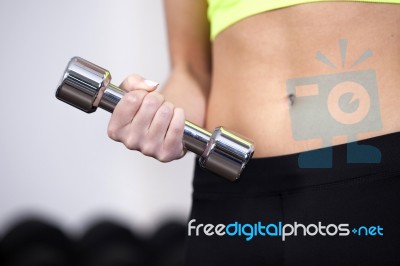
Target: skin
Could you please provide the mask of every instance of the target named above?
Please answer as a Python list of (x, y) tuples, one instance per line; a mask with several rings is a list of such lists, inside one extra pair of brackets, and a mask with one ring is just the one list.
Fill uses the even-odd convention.
[(120, 86), (126, 93), (114, 110), (108, 128), (108, 134), (110, 138), (116, 141), (122, 142), (128, 149), (141, 151), (145, 155), (154, 157), (164, 163), (183, 156), (184, 152), (182, 142), (183, 126), (185, 118), (183, 110), (179, 108), (175, 108), (171, 102), (165, 101), (164, 96), (159, 93), (155, 90), (158, 85), (154, 86), (146, 84), (145, 79), (137, 75), (130, 75)]
[[(130, 149), (138, 150), (161, 161), (165, 162), (180, 158), (185, 154), (181, 142), (185, 117), (209, 130), (222, 125), (254, 140), (256, 144), (255, 157), (279, 156), (322, 147), (322, 139), (295, 140), (291, 129), (290, 109), (300, 112), (304, 111), (295, 99), (286, 93), (286, 80), (293, 78), (316, 76), (341, 72), (373, 69), (376, 73), (382, 126), (381, 130), (357, 134), (358, 140), (400, 131), (400, 118), (398, 111), (400, 100), (400, 5), (347, 2), (332, 2), (304, 4), (262, 13), (239, 21), (222, 32), (210, 43), (209, 36), (209, 26), (206, 15), (207, 1), (165, 0), (171, 63), (171, 74), (161, 93), (154, 91), (154, 87), (141, 85), (144, 79), (136, 75), (130, 76), (121, 84), (121, 88), (128, 92), (117, 106), (112, 116), (108, 131), (110, 137), (125, 144)], [(341, 67), (338, 40), (347, 38), (346, 68)], [(315, 59), (316, 51), (320, 51), (339, 67), (335, 70)], [(350, 70), (349, 65), (369, 48), (374, 55)], [(351, 141), (347, 135), (333, 137), (330, 144), (335, 145)]]

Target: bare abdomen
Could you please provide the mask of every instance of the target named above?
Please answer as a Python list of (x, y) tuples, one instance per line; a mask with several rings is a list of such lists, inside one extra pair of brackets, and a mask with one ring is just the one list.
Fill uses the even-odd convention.
[(357, 139), (362, 139), (398, 131), (400, 127), (400, 115), (398, 111), (400, 104), (400, 5), (351, 3), (318, 3), (306, 4), (264, 13), (250, 17), (237, 23), (218, 35), (213, 44), (213, 80), (206, 121), (206, 127), (211, 128), (223, 125), (255, 140), (256, 144), (256, 157), (274, 156), (299, 152), (319, 148), (323, 146), (340, 144)]

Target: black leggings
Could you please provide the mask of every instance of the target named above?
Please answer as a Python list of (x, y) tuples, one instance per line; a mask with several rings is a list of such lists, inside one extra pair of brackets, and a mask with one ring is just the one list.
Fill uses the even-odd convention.
[[(348, 164), (346, 145), (333, 146), (333, 166), (329, 169), (303, 169), (298, 166), (299, 154), (251, 160), (239, 180), (234, 184), (196, 166), (193, 184), (193, 206), (189, 223), (186, 258), (186, 265), (195, 266), (227, 265), (231, 266), (240, 265), (374, 265), (400, 265), (400, 132), (357, 142), (377, 147), (381, 153), (381, 162), (377, 164)], [(282, 240), (282, 226), (289, 224), (293, 229), (297, 222), (297, 236), (291, 235)], [(265, 227), (271, 224), (276, 225), (270, 227), (267, 235)], [(289, 225), (285, 230), (290, 231)]]

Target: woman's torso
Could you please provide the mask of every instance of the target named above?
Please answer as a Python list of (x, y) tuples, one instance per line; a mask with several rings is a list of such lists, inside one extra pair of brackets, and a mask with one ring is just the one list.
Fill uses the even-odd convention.
[[(323, 2), (299, 5), (267, 12), (249, 17), (231, 26), (219, 34), (213, 42), (213, 72), (212, 85), (207, 112), (206, 127), (210, 129), (222, 125), (254, 140), (256, 144), (255, 157), (267, 157), (300, 152), (328, 145), (334, 145), (351, 141), (356, 136), (359, 140), (400, 130), (400, 117), (398, 109), (400, 103), (400, 5), (387, 4)], [(351, 93), (360, 98), (359, 102), (351, 100)]]

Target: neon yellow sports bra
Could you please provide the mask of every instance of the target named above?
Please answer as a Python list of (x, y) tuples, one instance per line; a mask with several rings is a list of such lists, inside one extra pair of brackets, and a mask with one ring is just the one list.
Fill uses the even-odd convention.
[[(281, 8), (299, 4), (315, 2), (325, 2), (329, 0), (208, 0), (208, 16), (211, 26), (211, 38), (212, 40), (222, 31), (231, 25), (246, 17), (267, 11)], [(363, 1), (354, 1), (357, 2), (366, 2), (395, 3), (399, 4), (400, 0), (365, 0)]]

